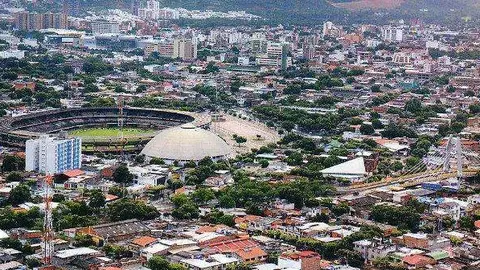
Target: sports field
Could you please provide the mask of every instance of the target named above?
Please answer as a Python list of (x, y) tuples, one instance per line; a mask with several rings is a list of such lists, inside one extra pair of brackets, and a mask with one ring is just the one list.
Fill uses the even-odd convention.
[[(69, 133), (70, 135), (80, 137), (116, 137), (120, 136), (120, 128), (91, 128), (74, 130)], [(154, 134), (156, 130), (149, 130), (137, 128), (123, 128), (123, 137), (132, 137), (150, 135)]]

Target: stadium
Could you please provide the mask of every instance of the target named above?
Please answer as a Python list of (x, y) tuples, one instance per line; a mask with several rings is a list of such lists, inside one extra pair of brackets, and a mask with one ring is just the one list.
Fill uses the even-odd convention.
[(123, 108), (111, 107), (91, 107), (89, 108), (79, 108), (52, 110), (39, 112), (15, 117), (7, 116), (0, 119), (0, 144), (6, 146), (19, 147), (23, 148), (27, 139), (35, 138), (42, 134), (55, 134), (61, 132), (71, 132), (72, 135), (81, 134), (85, 152), (107, 152), (130, 151), (139, 151), (161, 130), (182, 125), (187, 123), (191, 123), (198, 127), (207, 127), (211, 120), (194, 113), (169, 110), (137, 108), (127, 107)]

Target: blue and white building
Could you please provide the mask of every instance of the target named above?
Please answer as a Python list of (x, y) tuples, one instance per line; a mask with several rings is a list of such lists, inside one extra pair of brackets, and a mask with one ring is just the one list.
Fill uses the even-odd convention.
[(64, 172), (68, 170), (77, 169), (81, 168), (81, 138), (63, 138), (49, 137), (47, 134), (37, 139), (26, 140), (26, 171), (34, 171), (46, 174), (56, 174)]

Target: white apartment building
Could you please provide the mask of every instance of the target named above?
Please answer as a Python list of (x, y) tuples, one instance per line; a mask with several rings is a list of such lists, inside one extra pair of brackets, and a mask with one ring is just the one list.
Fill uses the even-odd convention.
[(47, 134), (37, 139), (31, 139), (26, 141), (26, 171), (34, 171), (47, 174), (54, 174), (61, 173), (68, 170), (77, 169), (81, 168), (81, 138), (59, 138), (49, 137)]
[(402, 42), (403, 40), (403, 29), (395, 27), (389, 26), (384, 26), (386, 27), (382, 27), (382, 38), (384, 41), (397, 42)]
[(157, 20), (161, 19), (165, 20), (172, 19), (179, 19), (179, 13), (177, 10), (168, 8), (160, 8), (160, 2), (155, 0), (148, 0), (146, 3), (145, 7), (139, 8), (138, 11), (138, 16), (143, 19), (152, 20)]

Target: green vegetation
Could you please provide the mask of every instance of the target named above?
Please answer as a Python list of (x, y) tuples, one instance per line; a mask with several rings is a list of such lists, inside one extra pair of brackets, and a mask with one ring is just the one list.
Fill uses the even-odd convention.
[[(70, 135), (80, 137), (112, 137), (117, 138), (121, 136), (121, 132), (119, 128), (113, 127), (107, 128), (91, 128), (76, 130), (69, 132)], [(137, 136), (152, 135), (156, 131), (136, 128), (123, 128), (123, 136), (128, 137), (133, 136), (131, 137)]]

